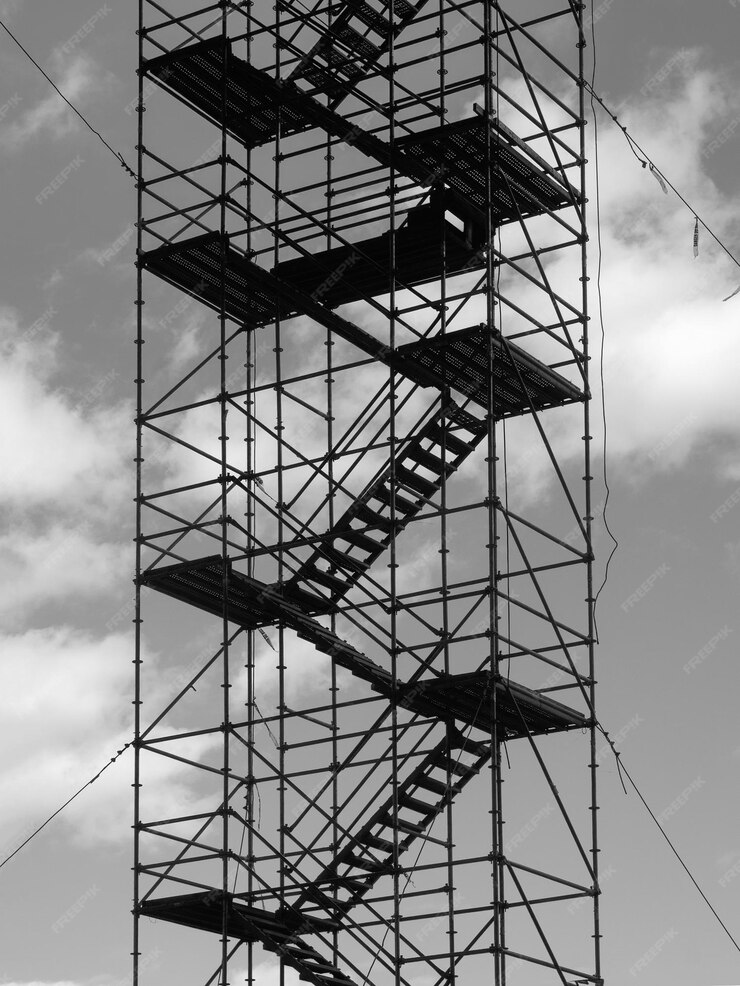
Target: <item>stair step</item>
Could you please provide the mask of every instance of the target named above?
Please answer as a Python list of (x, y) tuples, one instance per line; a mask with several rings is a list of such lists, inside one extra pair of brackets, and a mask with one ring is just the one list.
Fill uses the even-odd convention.
[(367, 878), (357, 878), (350, 876), (345, 876), (337, 879), (336, 883), (337, 887), (346, 889), (353, 893), (363, 893), (370, 888), (370, 884)]
[(445, 474), (449, 475), (453, 470), (449, 463), (444, 463), (441, 458), (415, 444), (406, 448), (405, 457), (412, 459), (414, 462), (432, 472), (437, 476), (441, 476)]
[(399, 817), (395, 819), (390, 811), (379, 819), (380, 822), (389, 827), (405, 833), (417, 836), (423, 834), (425, 826), (418, 823), (409, 822)]
[(419, 493), (426, 499), (431, 498), (438, 489), (438, 485), (420, 476), (420, 475), (401, 465), (397, 465), (395, 471), (396, 479), (405, 487), (407, 487)]
[(337, 537), (347, 541), (374, 557), (382, 552), (384, 545), (367, 536), (364, 532), (356, 530), (352, 528), (344, 528), (337, 535)]
[(358, 869), (362, 869), (373, 874), (380, 874), (388, 871), (388, 867), (386, 863), (382, 863), (354, 853), (348, 853), (343, 861), (353, 867)]
[(354, 514), (357, 518), (363, 521), (370, 527), (376, 527), (388, 534), (392, 533), (393, 527), (390, 518), (382, 516), (366, 504), (362, 502), (358, 502), (351, 507), (349, 512)]
[(368, 566), (367, 562), (358, 559), (327, 545), (321, 547), (321, 555), (338, 568), (351, 572), (361, 574), (367, 570)]
[(427, 803), (413, 797), (407, 794), (399, 794), (399, 804), (410, 810), (426, 816), (438, 813), (440, 806)]
[(414, 786), (424, 789), (441, 796), (444, 796), (448, 794), (449, 789), (446, 783), (437, 780), (424, 774), (418, 776), (413, 778), (413, 782)]
[(432, 424), (425, 429), (424, 437), (429, 439), (442, 448), (443, 442), (448, 452), (457, 457), (468, 454), (473, 450), (472, 446), (454, 435), (451, 431), (442, 429), (438, 424)]
[(473, 767), (469, 767), (458, 761), (445, 757), (437, 761), (437, 766), (445, 771), (449, 769), (450, 773), (465, 779), (467, 779), (478, 773), (478, 769)]
[(394, 843), (368, 832), (358, 837), (357, 840), (360, 844), (366, 845), (382, 852), (392, 853), (394, 849)]
[(346, 580), (340, 577), (322, 570), (315, 566), (308, 568), (301, 571), (301, 581), (309, 581), (316, 582), (328, 588), (333, 592), (343, 593), (346, 588)]
[(456, 749), (464, 750), (466, 753), (480, 757), (487, 756), (490, 752), (490, 744), (484, 741), (477, 741), (455, 730), (450, 737), (451, 746)]
[(394, 0), (393, 5), (394, 12), (401, 21), (407, 20), (415, 15), (418, 8), (407, 0)]
[(380, 50), (365, 37), (349, 25), (345, 23), (340, 23), (330, 28), (330, 33), (348, 47), (353, 54), (359, 56), (360, 60), (365, 60), (374, 62), (380, 57)]
[(478, 418), (451, 402), (445, 409), (444, 413), (447, 418), (452, 421), (460, 427), (478, 437), (487, 428), (486, 421)]
[[(418, 513), (420, 506), (416, 503), (407, 499), (396, 492), (395, 499), (395, 506), (397, 513), (411, 514)], [(372, 496), (382, 501), (390, 507), (391, 501), (391, 492), (384, 484), (373, 490)]]
[(351, 4), (351, 16), (359, 20), (382, 37), (386, 38), (390, 35), (391, 27), (389, 20), (362, 0), (354, 0)]

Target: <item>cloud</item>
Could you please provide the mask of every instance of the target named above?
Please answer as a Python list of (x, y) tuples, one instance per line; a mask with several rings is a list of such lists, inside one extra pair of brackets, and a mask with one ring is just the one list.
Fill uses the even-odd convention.
[(21, 8), (23, 0), (0, 0), (0, 15), (4, 20), (8, 20), (18, 12)]
[[(41, 100), (6, 126), (0, 130), (0, 147), (9, 152), (19, 152), (31, 139), (46, 136), (59, 141), (80, 129), (81, 122), (66, 103), (48, 84), (44, 83), (48, 92)], [(54, 56), (54, 68), (49, 74), (70, 102), (78, 106), (83, 103), (88, 95), (99, 90), (101, 83), (94, 61), (87, 55), (79, 53), (65, 66), (58, 54)]]
[[(116, 633), (100, 636), (65, 625), (0, 636), (3, 659), (4, 687), (0, 696), (0, 714), (8, 732), (0, 756), (0, 798), (6, 807), (4, 843), (10, 830), (19, 836), (11, 840), (17, 843), (104, 766), (112, 755), (131, 739), (131, 703), (124, 697), (132, 692), (132, 642), (129, 635)], [(126, 843), (131, 839), (130, 749), (65, 810), (58, 820), (75, 842), (85, 845)], [(144, 775), (147, 817), (165, 817), (186, 808), (196, 810), (207, 807), (193, 787), (194, 770), (167, 757), (146, 756)], [(146, 692), (152, 710), (159, 710), (173, 694), (172, 671), (161, 667), (156, 655), (145, 654), (152, 677)], [(199, 737), (179, 741), (178, 754), (200, 759), (218, 739)], [(159, 732), (174, 731), (172, 724), (162, 723)]]
[(101, 540), (91, 524), (65, 525), (51, 522), (48, 528), (39, 530), (34, 524), (19, 522), (0, 537), (0, 576), (4, 589), (0, 602), (0, 625), (16, 626), (42, 606), (71, 599), (98, 597), (118, 588), (122, 574), (127, 574), (130, 562), (128, 545)]
[(68, 980), (56, 981), (58, 980), (48, 981), (32, 980), (34, 981), (18, 981), (10, 982), (4, 981), (3, 986), (80, 986), (80, 982)]
[(7, 458), (0, 486), (0, 498), (7, 508), (53, 507), (57, 515), (62, 512), (75, 516), (106, 515), (128, 495), (131, 483), (130, 472), (125, 464), (130, 458), (130, 415), (124, 405), (110, 401), (116, 371), (111, 370), (79, 392), (63, 392), (56, 383), (67, 359), (60, 334), (47, 328), (37, 333), (33, 326), (23, 331), (16, 314), (7, 308), (0, 312), (0, 346), (4, 357), (0, 366), (0, 442), (13, 453)]

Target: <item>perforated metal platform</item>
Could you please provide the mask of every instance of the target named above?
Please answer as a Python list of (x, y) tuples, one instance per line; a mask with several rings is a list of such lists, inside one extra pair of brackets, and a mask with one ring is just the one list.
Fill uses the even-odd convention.
[(228, 244), (228, 239), (215, 232), (162, 246), (141, 256), (141, 266), (218, 311), (221, 305), (222, 295), (226, 314), (238, 321), (253, 327), (261, 326), (282, 318), (290, 317), (295, 312), (285, 298), (270, 281), (269, 274), (248, 260)]
[[(491, 198), (492, 221), (496, 225), (557, 210), (578, 199), (578, 194), (572, 186), (566, 186), (552, 168), (511, 131), (499, 122), (491, 122), (490, 127), (492, 142), (491, 154), (492, 176)], [(483, 117), (473, 117), (419, 133), (400, 137), (397, 141), (398, 148), (424, 165), (430, 173), (439, 173), (443, 168), (445, 182), (484, 215), (486, 210), (486, 123)]]
[(330, 602), (296, 587), (291, 588), (290, 597), (275, 587), (264, 584), (237, 571), (227, 562), (225, 568), (221, 556), (215, 555), (193, 561), (160, 567), (146, 572), (141, 577), (141, 584), (220, 617), (224, 610), (224, 576), (228, 576), (228, 591), (226, 595), (226, 615), (229, 620), (249, 629), (296, 617), (330, 611), (333, 607)]
[[(403, 360), (402, 372), (425, 387), (424, 372), (466, 395), (482, 408), (487, 408), (489, 397), (489, 333), (483, 324), (399, 347), (395, 354)], [(583, 393), (566, 379), (512, 343), (505, 344), (497, 332), (493, 337), (494, 357), (492, 363), (495, 412), (497, 418), (524, 413), (532, 409), (538, 410), (583, 400)]]
[(583, 726), (587, 720), (582, 714), (539, 693), (514, 682), (494, 681), (490, 672), (481, 671), (418, 682), (404, 686), (401, 690), (400, 704), (420, 714), (454, 719), (490, 734), (494, 728), (492, 693), (494, 684), (496, 695), (496, 719), (509, 738), (520, 738), (529, 734), (540, 734)]
[(391, 159), (389, 146), (320, 103), (287, 80), (278, 80), (233, 54), (232, 45), (217, 38), (183, 47), (147, 62), (147, 73), (175, 96), (199, 110), (219, 127), (224, 123), (227, 131), (249, 148), (258, 147), (274, 139), (278, 131), (278, 123), (283, 137), (319, 127), (335, 137), (348, 140), (352, 145), (384, 165), (389, 166)]
[(298, 314), (307, 315), (352, 343), (369, 355), (388, 359), (388, 348), (362, 329), (331, 311), (316, 297), (303, 293), (292, 284), (282, 280), (249, 260), (241, 252), (230, 246), (229, 237), (215, 232), (160, 247), (141, 256), (139, 262), (141, 266), (219, 312), (223, 296), (224, 311), (228, 316), (250, 328), (264, 326), (280, 318), (287, 319)]

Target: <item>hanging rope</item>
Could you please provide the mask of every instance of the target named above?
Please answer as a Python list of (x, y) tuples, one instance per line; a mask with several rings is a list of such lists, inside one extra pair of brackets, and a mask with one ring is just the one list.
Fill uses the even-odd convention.
[(126, 162), (121, 153), (116, 151), (99, 132), (89, 122), (77, 108), (61, 91), (51, 78), (0, 18), (0, 25), (30, 61), (44, 77), (66, 104), (82, 121), (85, 125), (102, 143), (113, 155), (129, 176), (136, 180), (137, 176)]
[(63, 804), (54, 812), (27, 838), (9, 855), (0, 862), (0, 869), (27, 845), (53, 820), (81, 794), (85, 790), (90, 786), (132, 745), (132, 741), (129, 741), (89, 780), (84, 784)]

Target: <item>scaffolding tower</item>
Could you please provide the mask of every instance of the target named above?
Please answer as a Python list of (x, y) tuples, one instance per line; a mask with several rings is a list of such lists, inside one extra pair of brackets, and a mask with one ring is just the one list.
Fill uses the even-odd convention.
[(315, 986), (416, 986), (601, 983), (594, 692), (585, 193), (584, 4), (570, 0), (139, 0), (137, 496), (134, 983), (311, 983)]

